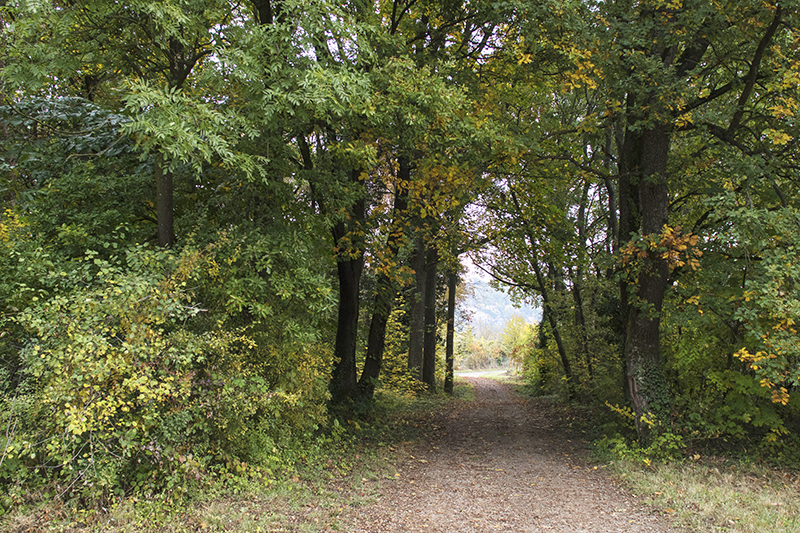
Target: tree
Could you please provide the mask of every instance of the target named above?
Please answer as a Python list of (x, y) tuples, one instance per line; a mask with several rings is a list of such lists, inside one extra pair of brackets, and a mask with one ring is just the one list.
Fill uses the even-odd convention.
[[(480, 122), (464, 118), (464, 114), (474, 114), (468, 103), (479, 100), (475, 82), (475, 71), (483, 60), (483, 54), (490, 49), (505, 8), (489, 2), (438, 1), (409, 2), (393, 1), (384, 15), (387, 33), (394, 38), (400, 53), (412, 60), (417, 70), (436, 75), (440, 102), (419, 91), (411, 92), (411, 101), (424, 102), (437, 115), (440, 127), (426, 132), (412, 122), (399, 147), (407, 156), (413, 169), (415, 186), (410, 189), (411, 220), (415, 235), (411, 237), (415, 247), (411, 260), (415, 274), (415, 289), (409, 299), (412, 305), (409, 347), (409, 368), (417, 368), (421, 379), (435, 389), (435, 296), (430, 289), (436, 282), (438, 257), (444, 255), (439, 242), (443, 229), (437, 220), (437, 215), (468, 203), (456, 198), (480, 183), (471, 179), (473, 172), (468, 171), (460, 178), (442, 170), (458, 168), (458, 161), (445, 161), (464, 158), (463, 147), (481, 142)], [(479, 167), (478, 158), (473, 156), (473, 168)]]
[(506, 323), (500, 337), (501, 346), (504, 353), (510, 359), (510, 366), (523, 366), (525, 358), (525, 352), (534, 340), (534, 326), (526, 322), (523, 316), (515, 313)]
[[(194, 131), (194, 146), (186, 144), (191, 137), (181, 124), (176, 126), (176, 115), (188, 119), (190, 114), (207, 113), (203, 105), (187, 105), (193, 97), (185, 98), (186, 93), (202, 91), (191, 77), (193, 73), (212, 52), (212, 44), (230, 21), (233, 7), (226, 2), (189, 0), (156, 4), (145, 2), (112, 3), (101, 1), (80, 2), (57, 8), (45, 3), (41, 9), (16, 11), (13, 34), (15, 53), (11, 54), (3, 71), (6, 81), (33, 91), (46, 87), (57, 94), (83, 96), (91, 101), (116, 106), (121, 105), (116, 94), (120, 93), (134, 115), (126, 126), (128, 133), (138, 135), (137, 144), (155, 153), (153, 167), (156, 195), (157, 238), (160, 246), (169, 247), (175, 244), (173, 175), (179, 161), (186, 161), (199, 144), (196, 139), (204, 132)], [(47, 31), (38, 42), (31, 41), (28, 33), (38, 27), (47, 27)]]
[(455, 343), (454, 339), (455, 331), (456, 297), (456, 290), (459, 280), (458, 272), (452, 268), (448, 273), (447, 282), (447, 312), (446, 335), (445, 362), (445, 370), (444, 391), (452, 395), (454, 387), (454, 364), (455, 358), (454, 353)]
[[(670, 239), (670, 196), (676, 192), (669, 161), (677, 136), (694, 114), (703, 114), (703, 110), (722, 100), (728, 100), (728, 108), (716, 117), (707, 115), (701, 128), (711, 133), (717, 142), (734, 142), (744, 131), (742, 120), (748, 107), (753, 105), (755, 84), (772, 76), (765, 60), (766, 51), (774, 49), (776, 33), (783, 23), (784, 11), (782, 5), (743, 6), (738, 4), (715, 7), (711, 12), (687, 6), (676, 9), (657, 3), (639, 5), (634, 9), (623, 2), (612, 5), (609, 14), (617, 23), (609, 24), (619, 59), (605, 75), (619, 80), (619, 93), (625, 92), (622, 112), (618, 162), (620, 209), (619, 237), (622, 245), (643, 250), (631, 286), (622, 286), (621, 299), (627, 318), (625, 350), (629, 391), (636, 414), (637, 431), (647, 441), (655, 426), (666, 424), (669, 411), (669, 393), (664, 374), (660, 343), (661, 316), (665, 293), (669, 284), (671, 245), (686, 241)], [(743, 32), (747, 40), (733, 45), (733, 28)], [(655, 242), (658, 249), (636, 245), (643, 241)], [(719, 119), (727, 122), (726, 127), (718, 123)]]

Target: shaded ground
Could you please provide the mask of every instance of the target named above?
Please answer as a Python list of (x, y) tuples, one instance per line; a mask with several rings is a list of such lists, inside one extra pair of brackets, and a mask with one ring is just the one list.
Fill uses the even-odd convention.
[(585, 445), (577, 439), (571, 439), (566, 431), (567, 421), (557, 407), (541, 401), (524, 399), (514, 394), (511, 386), (489, 379), (477, 377), (467, 379), (475, 388), (476, 400), (455, 410), (443, 413), (434, 419), (432, 436), (415, 445), (398, 467), (396, 479), (375, 481), (376, 501), (340, 515), (345, 531), (357, 533), (410, 532), (468, 533), (496, 532), (627, 532), (674, 532), (663, 519), (643, 508), (602, 472), (584, 461)]

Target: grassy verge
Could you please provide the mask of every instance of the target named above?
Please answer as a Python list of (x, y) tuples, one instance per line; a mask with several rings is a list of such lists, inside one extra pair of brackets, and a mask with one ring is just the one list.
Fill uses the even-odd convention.
[(369, 504), (375, 500), (377, 480), (394, 477), (398, 451), (402, 443), (415, 440), (424, 428), (424, 421), (430, 414), (452, 402), (470, 400), (472, 388), (457, 379), (454, 397), (439, 395), (410, 396), (383, 391), (376, 395), (376, 406), (365, 419), (341, 419), (325, 434), (284, 451), (276, 466), (230, 465), (226, 471), (180, 499), (163, 495), (134, 495), (87, 507), (79, 502), (66, 502), (48, 497), (48, 493), (28, 494), (25, 505), (8, 513), (0, 519), (0, 532), (131, 532), (177, 533), (202, 531), (273, 532), (291, 531), (301, 533), (341, 531), (340, 515), (346, 510)]
[(738, 463), (719, 459), (706, 460), (699, 458), (685, 462), (655, 463), (646, 468), (641, 462), (627, 461), (615, 461), (611, 463), (612, 471), (627, 483), (631, 490), (641, 497), (657, 511), (671, 517), (680, 525), (696, 531), (724, 531), (739, 533), (795, 533), (800, 530), (800, 482), (796, 473), (778, 470), (757, 464)]

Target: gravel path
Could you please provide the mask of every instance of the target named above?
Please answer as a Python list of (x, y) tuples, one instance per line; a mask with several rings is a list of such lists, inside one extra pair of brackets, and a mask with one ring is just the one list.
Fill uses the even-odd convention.
[(345, 531), (356, 533), (413, 532), (469, 533), (496, 532), (586, 532), (601, 533), (676, 532), (664, 520), (644, 509), (598, 469), (584, 462), (585, 446), (565, 432), (567, 424), (557, 409), (542, 402), (519, 398), (508, 385), (484, 378), (468, 378), (476, 393), (476, 400), (434, 419), (432, 436), (415, 445), (400, 464), (397, 478), (377, 483), (375, 503), (357, 508), (344, 519)]

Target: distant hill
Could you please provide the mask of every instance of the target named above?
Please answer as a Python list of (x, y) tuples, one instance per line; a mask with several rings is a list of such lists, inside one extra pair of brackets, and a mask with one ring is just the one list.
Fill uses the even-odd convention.
[(528, 323), (537, 323), (541, 320), (542, 314), (541, 309), (525, 305), (517, 307), (505, 293), (494, 289), (486, 282), (479, 279), (475, 279), (469, 282), (474, 287), (474, 295), (468, 298), (465, 305), (473, 315), (472, 322), (476, 324), (481, 323), (487, 324), (498, 330), (502, 330), (506, 322), (515, 314), (521, 315)]

